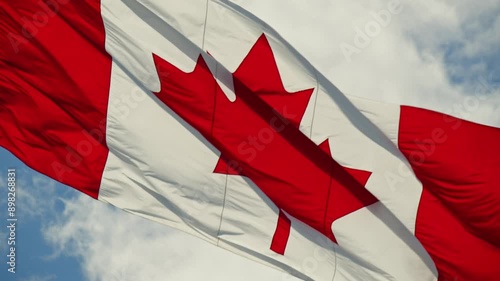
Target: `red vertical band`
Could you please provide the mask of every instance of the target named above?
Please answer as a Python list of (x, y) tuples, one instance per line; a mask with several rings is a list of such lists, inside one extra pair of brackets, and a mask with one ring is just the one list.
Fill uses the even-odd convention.
[(471, 280), (496, 281), (500, 275), (500, 249), (500, 182), (498, 178), (500, 171), (500, 129), (477, 124), (428, 110), (404, 106), (401, 109), (399, 140), (399, 147), (408, 159), (416, 175), (422, 183), (424, 188), (419, 207), (416, 224), (416, 235), (433, 258), (438, 268), (441, 280)]
[(106, 119), (111, 70), (111, 58), (105, 51), (105, 32), (100, 10), (100, 0), (80, 1), (56, 0), (26, 0), (24, 1), (4, 1), (0, 2), (0, 96), (0, 144), (32, 168), (50, 177), (79, 190), (97, 199), (102, 173), (108, 153), (106, 145)]

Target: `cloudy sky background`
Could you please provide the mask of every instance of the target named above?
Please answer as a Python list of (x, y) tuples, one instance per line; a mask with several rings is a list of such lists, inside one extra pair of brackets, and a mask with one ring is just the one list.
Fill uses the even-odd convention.
[[(500, 127), (500, 11), (500, 0), (434, 0), (414, 1), (400, 0), (401, 13), (392, 14), (387, 26), (383, 27), (362, 47), (355, 45), (356, 29), (363, 30), (375, 21), (373, 14), (388, 9), (388, 5), (397, 0), (316, 0), (312, 1), (292, 0), (234, 0), (239, 4), (247, 8), (276, 29), (342, 91), (348, 94), (392, 103), (412, 105), (437, 110), (480, 123)], [(88, 198), (29, 169), (6, 151), (0, 149), (0, 225), (6, 225), (6, 174), (8, 168), (16, 168), (18, 189), (17, 272), (14, 276), (6, 271), (6, 227), (0, 227), (0, 280), (38, 281), (69, 280), (75, 281), (198, 280), (284, 280), (287, 275), (239, 257), (172, 229), (146, 221)], [(341, 46), (355, 46), (359, 51), (347, 57)]]

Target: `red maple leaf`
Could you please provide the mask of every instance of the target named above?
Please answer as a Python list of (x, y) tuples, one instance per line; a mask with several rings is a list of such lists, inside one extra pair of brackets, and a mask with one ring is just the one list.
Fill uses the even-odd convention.
[[(203, 57), (199, 56), (195, 69), (190, 73), (186, 73), (155, 55), (154, 59), (158, 73), (170, 73), (161, 79), (161, 90), (155, 95), (184, 120), (196, 129), (223, 154), (213, 172), (245, 176), (252, 180), (278, 207), (297, 219), (307, 224), (336, 242), (331, 226), (334, 221), (365, 206), (378, 202), (364, 187), (371, 173), (342, 167), (331, 158), (328, 140), (318, 146), (300, 132), (298, 128), (314, 89), (290, 93), (285, 90), (277, 67), (273, 52), (265, 35), (262, 35), (233, 75), (236, 100), (232, 103), (220, 88)], [(289, 232), (283, 229), (290, 226), (288, 218), (281, 212), (277, 230), (273, 244), (279, 245), (271, 249), (283, 254)]]

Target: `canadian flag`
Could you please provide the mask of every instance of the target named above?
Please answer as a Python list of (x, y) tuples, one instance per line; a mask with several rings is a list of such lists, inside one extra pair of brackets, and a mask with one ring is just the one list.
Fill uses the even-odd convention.
[(34, 169), (93, 197), (127, 211), (190, 233), (220, 247), (285, 271), (305, 280), (495, 281), (500, 275), (500, 195), (498, 175), (500, 171), (500, 129), (474, 123), (425, 109), (374, 102), (344, 95), (272, 29), (247, 11), (230, 1), (203, 0), (124, 0), (78, 1), (58, 0), (0, 2), (0, 43), (0, 144)]

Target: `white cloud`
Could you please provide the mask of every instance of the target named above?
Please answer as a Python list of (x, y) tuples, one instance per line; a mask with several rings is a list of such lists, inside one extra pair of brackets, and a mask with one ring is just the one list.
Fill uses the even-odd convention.
[(180, 280), (280, 280), (285, 274), (217, 248), (203, 241), (159, 224), (154, 223), (112, 208), (83, 195), (65, 202), (65, 211), (48, 227), (44, 231), (45, 239), (56, 248), (56, 252), (61, 255), (71, 256), (80, 260), (83, 271), (88, 281), (125, 281), (148, 280), (153, 281)]
[[(55, 206), (57, 197), (56, 192), (56, 182), (41, 174), (35, 172), (31, 170), (26, 169), (18, 171), (16, 192), (17, 202), (17, 215), (22, 219), (30, 219), (34, 218), (41, 219), (49, 214), (53, 213)], [(43, 200), (40, 198), (47, 198)]]

